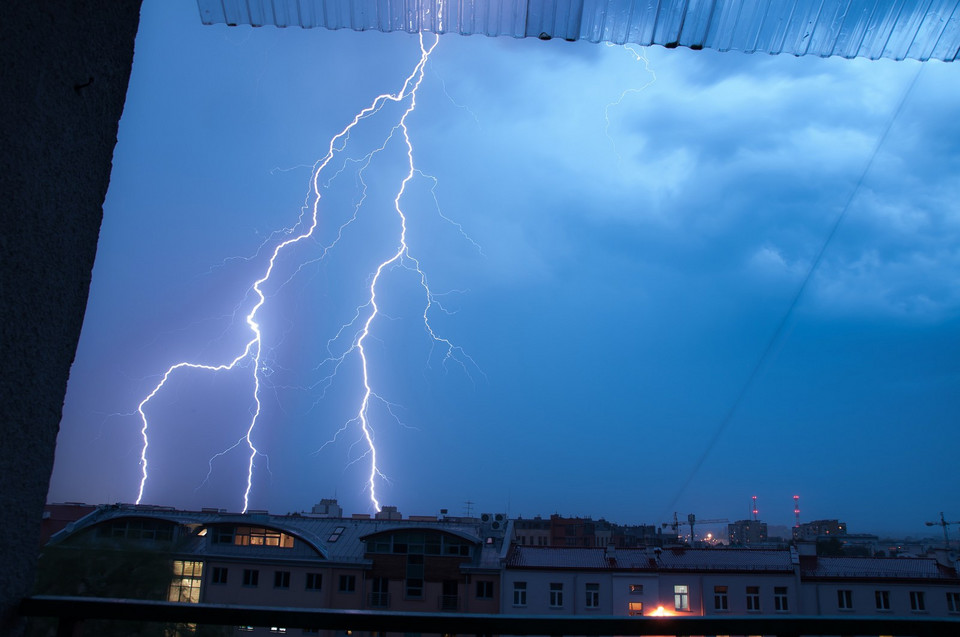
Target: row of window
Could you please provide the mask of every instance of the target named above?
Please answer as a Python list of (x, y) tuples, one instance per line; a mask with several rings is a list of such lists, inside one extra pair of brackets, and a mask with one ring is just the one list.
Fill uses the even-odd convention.
[[(747, 612), (761, 612), (760, 586), (745, 586), (745, 603)], [(729, 611), (729, 587), (724, 585), (716, 585), (713, 590), (714, 611)], [(674, 590), (674, 610), (679, 611), (690, 611), (689, 589), (687, 585), (675, 585)], [(551, 582), (548, 591), (548, 600), (550, 608), (562, 608), (564, 604), (564, 584), (559, 582)], [(773, 590), (774, 611), (785, 612), (789, 611), (788, 586), (775, 586)], [(584, 591), (586, 608), (599, 608), (599, 583), (586, 583)], [(518, 581), (513, 583), (513, 606), (526, 606), (528, 589), (526, 581)], [(853, 590), (837, 590), (838, 610), (853, 610)], [(926, 611), (925, 594), (921, 591), (910, 591), (909, 596), (911, 611)], [(890, 610), (890, 591), (878, 589), (875, 593), (876, 610)], [(960, 592), (946, 592), (948, 612), (960, 612)], [(638, 584), (629, 586), (631, 594), (642, 594), (643, 586)], [(642, 610), (642, 602), (631, 603), (630, 609), (632, 614), (636, 610)]]
[(261, 527), (237, 526), (218, 526), (213, 529), (212, 539), (214, 544), (231, 544), (241, 546), (258, 546), (282, 548), (294, 548), (294, 536), (275, 530)]
[[(494, 599), (494, 582), (489, 580), (478, 580), (476, 584), (476, 599)], [(408, 597), (418, 598), (423, 596), (423, 578), (408, 578), (405, 582), (405, 589)], [(356, 575), (340, 574), (338, 580), (338, 593), (352, 593), (356, 591)], [(320, 591), (322, 587), (322, 573), (310, 572), (305, 573), (304, 589), (311, 591)], [(281, 589), (289, 589), (291, 585), (291, 571), (274, 570), (274, 588)], [(259, 569), (242, 569), (242, 585), (248, 587), (259, 587)], [(229, 571), (228, 567), (213, 567), (211, 573), (211, 584), (228, 584)], [(374, 594), (386, 595), (388, 582), (385, 578), (374, 578), (372, 585)]]
[[(322, 573), (307, 572), (304, 579), (304, 589), (311, 591), (320, 591), (322, 587)], [(353, 593), (356, 588), (356, 575), (340, 575), (338, 582), (338, 592), (345, 593)], [(291, 588), (291, 571), (274, 571), (274, 588), (287, 589)], [(242, 569), (242, 585), (249, 587), (257, 587), (259, 583), (259, 569)], [(211, 573), (211, 584), (228, 584), (229, 571), (228, 567), (213, 567)]]
[(469, 542), (450, 536), (438, 533), (408, 532), (379, 537), (368, 542), (368, 553), (381, 553), (456, 556), (470, 556), (472, 552), (472, 546)]
[[(586, 608), (598, 608), (600, 604), (600, 587), (599, 583), (586, 583), (584, 590)], [(549, 583), (549, 604), (551, 608), (562, 608), (564, 603), (564, 583)], [(513, 606), (527, 606), (527, 582), (522, 581), (518, 581), (513, 583)], [(491, 587), (490, 593), (492, 597), (492, 583), (490, 583)]]
[[(853, 591), (841, 589), (837, 591), (837, 606), (840, 611), (854, 610)], [(909, 601), (911, 610), (918, 612), (926, 611), (926, 599), (924, 591), (909, 591)], [(874, 595), (874, 602), (876, 610), (891, 610), (890, 591), (886, 590), (875, 590)], [(960, 613), (960, 592), (946, 592), (946, 600), (948, 611), (952, 613)]]

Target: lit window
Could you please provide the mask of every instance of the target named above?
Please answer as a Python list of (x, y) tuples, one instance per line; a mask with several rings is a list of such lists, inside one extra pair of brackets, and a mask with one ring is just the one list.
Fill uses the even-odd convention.
[(243, 574), (243, 586), (254, 587), (258, 586), (259, 575), (259, 571), (254, 569), (244, 569)]
[(199, 603), (203, 563), (196, 561), (182, 561), (178, 560), (173, 562), (173, 575), (168, 593), (168, 601), (176, 602)]
[(837, 590), (838, 604), (838, 610), (853, 610), (852, 594), (852, 590)]
[(729, 607), (728, 602), (728, 586), (714, 586), (714, 610), (721, 611), (727, 611)]
[(633, 584), (629, 586), (629, 590), (630, 594), (643, 594), (643, 584)]
[(294, 544), (293, 536), (275, 530), (259, 527), (239, 526), (235, 527), (223, 526), (214, 528), (213, 539), (214, 544), (232, 544), (240, 546), (255, 546), (285, 548), (293, 548)]
[(688, 587), (685, 585), (674, 585), (675, 606), (675, 610), (680, 611), (689, 611), (689, 604)]
[(277, 634), (285, 634), (287, 631), (287, 629), (283, 627), (270, 627), (270, 633)]
[(322, 573), (317, 573), (312, 572), (306, 574), (306, 580), (305, 589), (313, 591), (320, 591), (322, 584)]
[(748, 586), (746, 589), (746, 608), (748, 612), (760, 612), (760, 603), (759, 586)]
[(883, 590), (875, 591), (876, 610), (890, 610), (890, 596), (889, 591)]
[(549, 588), (549, 604), (551, 608), (561, 608), (563, 605), (563, 583), (550, 583)]
[(588, 583), (585, 585), (586, 597), (585, 604), (586, 608), (599, 608), (599, 583)]
[(911, 611), (925, 611), (925, 599), (924, 592), (918, 591), (910, 591), (909, 595), (910, 599)]
[(527, 586), (526, 582), (514, 582), (513, 587), (513, 606), (526, 606), (527, 602)]
[(288, 589), (290, 586), (290, 571), (275, 571), (274, 588), (284, 589)]
[(785, 612), (789, 610), (788, 605), (787, 587), (774, 587), (774, 607), (777, 612)]
[(643, 616), (643, 602), (628, 602), (628, 616)]

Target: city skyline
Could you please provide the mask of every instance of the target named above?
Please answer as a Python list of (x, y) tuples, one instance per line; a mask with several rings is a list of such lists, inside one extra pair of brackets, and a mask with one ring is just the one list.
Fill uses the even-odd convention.
[[(602, 516), (624, 522), (667, 522), (674, 513), (745, 520), (750, 496), (759, 496), (762, 520), (792, 525), (792, 495), (801, 495), (802, 520), (842, 518), (854, 528), (915, 534), (958, 502), (948, 479), (959, 443), (960, 255), (959, 127), (951, 115), (960, 104), (960, 87), (951, 64), (777, 57), (654, 48), (646, 50), (563, 42), (442, 36), (428, 63), (408, 129), (418, 168), (402, 203), (412, 212), (409, 242), (444, 309), (431, 315), (438, 329), (470, 358), (451, 365), (418, 321), (423, 296), (409, 271), (394, 271), (370, 345), (380, 404), (373, 424), (382, 462), (381, 503), (415, 513), (472, 500), (485, 511)], [(184, 360), (220, 365), (245, 340), (242, 324), (267, 255), (309, 205), (310, 171), (336, 134), (379, 93), (398, 91), (421, 53), (415, 35), (200, 25), (193, 3), (145, 3), (81, 342), (67, 391), (50, 501), (132, 502), (137, 495), (142, 447), (137, 407), (171, 365)], [(356, 414), (358, 366), (353, 359), (325, 386), (331, 338), (364, 302), (357, 294), (393, 245), (388, 210), (406, 167), (402, 145), (393, 145), (363, 175), (370, 196), (358, 221), (323, 261), (305, 253), (282, 263), (284, 283), (268, 290), (262, 317), (266, 355), (256, 365), (264, 380), (250, 508), (302, 511), (324, 497), (338, 497), (348, 510), (370, 509), (365, 486), (370, 461), (355, 428), (336, 434)], [(232, 450), (251, 411), (245, 368), (232, 375), (179, 374), (156, 403), (145, 504), (241, 509), (246, 457)], [(360, 183), (348, 164), (325, 180), (318, 253), (354, 213)], [(386, 138), (398, 113), (366, 119), (349, 142), (367, 150)]]

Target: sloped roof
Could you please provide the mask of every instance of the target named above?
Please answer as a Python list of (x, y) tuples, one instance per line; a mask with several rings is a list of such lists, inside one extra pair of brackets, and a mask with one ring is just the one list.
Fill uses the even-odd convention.
[(403, 0), (197, 0), (203, 23), (315, 27), (341, 29), (472, 34), (493, 36), (532, 37), (665, 46), (805, 55), (954, 61), (960, 53), (960, 0), (469, 0)]
[(575, 548), (514, 546), (507, 559), (507, 568), (598, 570), (683, 571), (759, 571), (792, 572), (793, 568), (790, 552), (785, 550), (718, 549), (617, 549), (608, 553), (604, 548)]
[(927, 558), (910, 558), (902, 557), (880, 558), (854, 557), (826, 557), (820, 556), (815, 561), (803, 562), (802, 567), (802, 577), (843, 578), (903, 578), (908, 579), (923, 578), (957, 577), (939, 566), (935, 559)]

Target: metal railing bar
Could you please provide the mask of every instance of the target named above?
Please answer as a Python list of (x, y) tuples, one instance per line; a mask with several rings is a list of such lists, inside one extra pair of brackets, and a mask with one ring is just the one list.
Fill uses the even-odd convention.
[(960, 634), (960, 618), (817, 616), (706, 616), (663, 617), (498, 615), (457, 613), (424, 613), (248, 606), (82, 597), (34, 596), (21, 600), (20, 613), (25, 616), (58, 618), (68, 623), (91, 619), (130, 620), (218, 625), (282, 626), (290, 628), (308, 628), (380, 632), (453, 634), (627, 636), (736, 634), (801, 635), (874, 634), (926, 637), (951, 637)]

